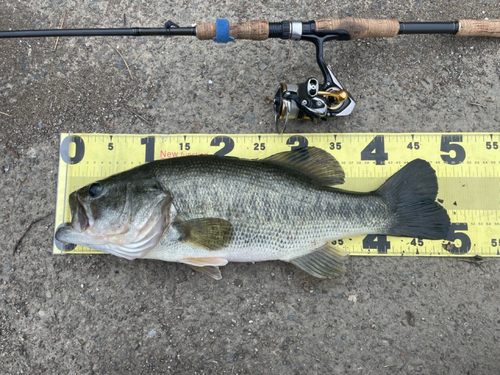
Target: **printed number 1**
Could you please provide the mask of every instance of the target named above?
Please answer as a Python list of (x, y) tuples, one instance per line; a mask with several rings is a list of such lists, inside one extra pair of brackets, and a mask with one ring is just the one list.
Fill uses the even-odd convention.
[(145, 147), (145, 161), (148, 162), (154, 161), (155, 147), (155, 137), (151, 136), (145, 138), (141, 138), (141, 144), (146, 146)]

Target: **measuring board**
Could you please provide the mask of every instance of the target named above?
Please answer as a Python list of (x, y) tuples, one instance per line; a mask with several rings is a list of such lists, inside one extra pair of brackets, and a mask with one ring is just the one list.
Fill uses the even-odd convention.
[[(56, 217), (55, 229), (71, 221), (68, 197), (71, 192), (92, 182), (154, 160), (191, 155), (212, 154), (254, 159), (262, 158), (284, 151), (313, 145), (327, 151), (339, 161), (345, 172), (345, 184), (338, 187), (346, 190), (368, 192), (376, 189), (406, 163), (417, 158), (426, 159), (436, 171), (439, 185), (438, 200), (447, 210), (452, 222), (447, 240), (427, 240), (379, 235), (368, 235), (342, 239), (335, 242), (351, 255), (414, 256), (500, 256), (500, 133), (434, 133), (392, 134), (351, 133), (347, 134), (302, 134), (298, 135), (256, 134), (210, 135), (204, 134), (166, 135), (86, 134), (61, 134)], [(94, 250), (70, 244), (63, 244), (55, 240), (53, 253), (71, 253), (88, 254), (99, 253)]]

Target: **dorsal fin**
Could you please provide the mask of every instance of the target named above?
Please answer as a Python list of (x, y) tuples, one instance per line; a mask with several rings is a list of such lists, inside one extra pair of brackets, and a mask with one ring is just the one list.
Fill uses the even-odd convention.
[(314, 147), (308, 147), (295, 150), (282, 152), (268, 157), (262, 160), (270, 163), (275, 164), (299, 171), (309, 177), (314, 182), (322, 186), (329, 186), (343, 184), (345, 175), (341, 166), (337, 160), (327, 152), (321, 149)]

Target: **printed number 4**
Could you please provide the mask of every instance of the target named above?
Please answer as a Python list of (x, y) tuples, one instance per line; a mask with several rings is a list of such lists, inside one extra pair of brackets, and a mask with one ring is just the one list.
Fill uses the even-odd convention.
[(376, 165), (384, 165), (386, 160), (388, 160), (388, 155), (385, 151), (385, 145), (384, 136), (380, 135), (374, 138), (361, 152), (361, 160), (372, 160), (376, 161)]
[(387, 236), (385, 235), (367, 235), (363, 240), (363, 248), (368, 249), (376, 249), (379, 254), (387, 254), (387, 250), (391, 248), (391, 246), (390, 241), (387, 240)]

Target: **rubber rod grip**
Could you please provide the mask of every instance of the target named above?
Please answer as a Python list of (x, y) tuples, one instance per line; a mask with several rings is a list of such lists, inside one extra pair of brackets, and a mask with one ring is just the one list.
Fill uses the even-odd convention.
[(348, 32), (352, 39), (361, 39), (373, 37), (393, 37), (397, 35), (399, 31), (399, 21), (395, 19), (366, 19), (349, 17), (347, 18), (339, 18), (321, 19), (315, 20), (316, 30), (318, 31), (335, 30), (344, 30)]
[(459, 20), (459, 29), (456, 35), (459, 36), (471, 36), (494, 37), (500, 37), (500, 19), (493, 19), (491, 20)]
[[(257, 21), (252, 21), (240, 23), (230, 23), (230, 36), (235, 39), (264, 40), (268, 38), (269, 32), (269, 22), (261, 20), (255, 20)], [(196, 25), (196, 37), (201, 40), (210, 40), (216, 37), (216, 23), (201, 23)]]

